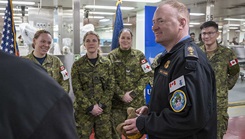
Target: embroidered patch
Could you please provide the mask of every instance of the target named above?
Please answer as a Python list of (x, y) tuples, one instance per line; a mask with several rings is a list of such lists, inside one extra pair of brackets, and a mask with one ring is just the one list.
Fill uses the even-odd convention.
[(170, 93), (184, 86), (185, 86), (185, 80), (183, 75), (178, 78), (174, 80), (169, 83), (169, 89)]
[(238, 62), (238, 60), (236, 59), (232, 60), (229, 62), (230, 67), (231, 67), (237, 64)]
[(62, 66), (60, 68), (61, 71), (65, 70), (65, 68), (66, 67)]
[(141, 65), (141, 66), (144, 72), (146, 73), (152, 70), (150, 64), (147, 62)]
[(187, 101), (185, 93), (181, 90), (176, 90), (173, 94), (170, 100), (170, 105), (173, 111), (176, 112), (180, 112), (185, 108)]
[(188, 46), (185, 46), (185, 57), (193, 57), (198, 58), (198, 55), (195, 47), (190, 46), (186, 47)]
[(187, 49), (189, 53), (188, 55), (193, 56), (194, 55), (194, 51), (193, 47), (189, 46)]
[(60, 73), (62, 74), (63, 80), (65, 80), (69, 79), (68, 73), (64, 66), (61, 66), (60, 69), (61, 70)]
[(143, 64), (147, 62), (146, 58), (145, 60), (144, 58), (142, 61), (141, 59), (141, 64)]

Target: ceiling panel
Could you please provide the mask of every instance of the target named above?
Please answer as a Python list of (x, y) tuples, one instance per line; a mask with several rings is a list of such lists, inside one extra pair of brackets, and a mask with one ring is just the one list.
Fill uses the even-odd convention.
[[(227, 17), (238, 18), (244, 18), (245, 20), (245, 1), (243, 0), (181, 0), (179, 1), (185, 3), (190, 10), (191, 12), (200, 13), (205, 13), (206, 9), (207, 1), (211, 1), (215, 4), (214, 5), (213, 11), (214, 21), (219, 22), (226, 25), (227, 21), (222, 20)], [(72, 0), (21, 0), (24, 1), (32, 1), (36, 3), (33, 7), (46, 8), (54, 8), (58, 6), (63, 8), (64, 9), (72, 9)], [(129, 18), (133, 22), (135, 22), (135, 18), (137, 11), (138, 11), (143, 9), (145, 5), (151, 6), (155, 6), (159, 4), (159, 3), (144, 3), (127, 2), (122, 0), (122, 7), (126, 6), (135, 7), (135, 9), (130, 11), (122, 11), (123, 16), (126, 22)], [(80, 6), (82, 10), (85, 5), (102, 5), (115, 6), (116, 2), (116, 0), (80, 0)], [(201, 23), (205, 21), (205, 16), (191, 16), (191, 22), (199, 22)], [(102, 12), (115, 12), (115, 10), (94, 9), (90, 9), (89, 11)], [(103, 24), (101, 22), (100, 24), (98, 19), (90, 19), (91, 22), (95, 24), (95, 26)], [(105, 15), (105, 17), (110, 19), (113, 20), (114, 16), (112, 15)], [(6, 5), (0, 4), (0, 8), (5, 6)], [(17, 7), (20, 5), (15, 5), (13, 6)], [(109, 24), (112, 24), (112, 21), (110, 21)]]

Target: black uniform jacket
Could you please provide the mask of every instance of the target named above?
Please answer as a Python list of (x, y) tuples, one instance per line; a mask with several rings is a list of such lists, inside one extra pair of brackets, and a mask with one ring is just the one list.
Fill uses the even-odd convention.
[(76, 132), (75, 121), (73, 115), (73, 109), (72, 102), (68, 95), (60, 85), (50, 76), (46, 72), (42, 67), (38, 65), (27, 59), (22, 58), (7, 54), (0, 51), (0, 139), (79, 139)]
[(189, 39), (180, 42), (172, 48), (169, 53), (165, 52), (158, 60), (159, 66), (155, 69), (154, 82), (149, 105), (149, 114), (146, 116), (139, 116), (136, 125), (140, 132), (148, 134), (150, 139), (216, 139), (217, 116), (216, 115), (216, 99), (215, 78), (213, 70), (209, 64), (205, 54)]

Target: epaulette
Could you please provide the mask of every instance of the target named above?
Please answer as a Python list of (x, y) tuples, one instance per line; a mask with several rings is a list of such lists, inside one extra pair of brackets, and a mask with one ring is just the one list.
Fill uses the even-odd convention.
[(198, 59), (198, 54), (196, 48), (190, 45), (185, 45), (185, 58), (191, 58)]

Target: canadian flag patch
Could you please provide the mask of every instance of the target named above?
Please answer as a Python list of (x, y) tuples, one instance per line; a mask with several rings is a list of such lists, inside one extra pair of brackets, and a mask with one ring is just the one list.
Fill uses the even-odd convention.
[(147, 62), (146, 58), (145, 60), (144, 58), (142, 61), (141, 59), (141, 64), (143, 64)]
[(233, 66), (237, 64), (238, 62), (238, 60), (236, 59), (232, 60), (229, 62), (230, 67), (231, 66)]
[(184, 86), (185, 86), (185, 80), (183, 75), (174, 80), (169, 83), (169, 89), (170, 93)]

